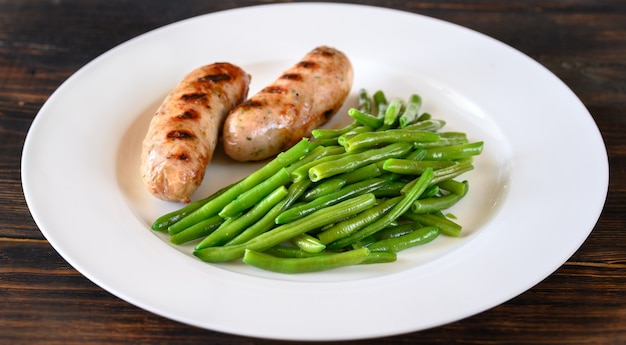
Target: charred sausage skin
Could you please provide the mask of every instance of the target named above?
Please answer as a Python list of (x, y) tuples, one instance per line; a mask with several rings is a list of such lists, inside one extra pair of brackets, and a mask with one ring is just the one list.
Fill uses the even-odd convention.
[(312, 130), (327, 122), (341, 107), (351, 89), (353, 80), (353, 72), (351, 63), (344, 53), (331, 47), (321, 46), (314, 49), (304, 56), (302, 60), (287, 70), (277, 79), (240, 105), (227, 116), (223, 130), (223, 143), (225, 152), (232, 158), (239, 161), (257, 161), (273, 156), (297, 143), (302, 137), (309, 136)]
[(203, 181), (205, 170), (212, 158), (221, 128), (228, 113), (247, 97), (250, 80), (250, 76), (239, 67), (229, 63), (215, 63), (197, 68), (184, 77), (182, 81), (168, 94), (152, 118), (142, 146), (141, 163), (141, 173), (144, 184), (150, 193), (162, 200), (189, 202), (190, 197)]

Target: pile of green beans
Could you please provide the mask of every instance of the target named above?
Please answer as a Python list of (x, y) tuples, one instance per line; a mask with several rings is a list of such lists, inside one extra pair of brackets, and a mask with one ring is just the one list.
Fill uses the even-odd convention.
[(152, 225), (153, 230), (167, 233), (173, 244), (195, 242), (194, 255), (201, 260), (212, 263), (239, 260), (254, 267), (282, 273), (317, 272), (350, 265), (395, 262), (399, 251), (431, 242), (440, 235), (459, 237), (462, 227), (445, 211), (463, 199), (468, 192), (469, 182), (456, 179), (473, 168), (473, 158), (482, 152), (484, 142), (470, 142), (465, 133), (443, 131), (446, 121), (433, 119), (431, 115), (420, 111), (423, 99), (414, 93), (407, 100), (397, 99), (388, 100), (381, 90), (371, 96), (362, 88), (358, 94), (358, 106), (347, 113), (354, 119), (348, 126), (338, 129), (317, 129), (312, 132), (312, 139), (304, 138), (293, 147), (281, 153), (245, 178), (211, 195), (158, 218)]

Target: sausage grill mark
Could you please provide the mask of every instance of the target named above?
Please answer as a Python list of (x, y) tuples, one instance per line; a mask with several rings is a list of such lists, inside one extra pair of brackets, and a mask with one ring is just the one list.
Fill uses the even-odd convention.
[(182, 120), (189, 119), (195, 119), (199, 118), (199, 114), (195, 111), (196, 110), (190, 109), (177, 116), (177, 118)]
[(312, 68), (316, 66), (317, 64), (317, 63), (310, 61), (300, 61), (297, 65), (304, 68)]
[(187, 131), (175, 130), (174, 130), (167, 133), (167, 138), (170, 139), (174, 140), (183, 139), (189, 139), (194, 138), (194, 135)]
[(279, 78), (284, 79), (285, 79), (297, 81), (302, 81), (302, 75), (297, 73), (287, 73), (285, 74), (284, 74)]
[(278, 86), (268, 86), (261, 90), (261, 92), (266, 93), (284, 94), (288, 92), (287, 91), (284, 87)]
[(260, 102), (253, 100), (247, 100), (240, 104), (241, 107), (246, 107), (250, 108), (255, 107), (260, 107), (264, 105)]
[(189, 159), (189, 157), (187, 153), (183, 152), (182, 153), (174, 154), (167, 156), (167, 159), (176, 159), (182, 161), (188, 161)]
[(181, 100), (186, 101), (207, 100), (206, 99), (206, 94), (202, 93), (194, 93), (190, 94), (185, 94), (181, 96)]
[(231, 80), (231, 76), (227, 74), (221, 73), (219, 74), (213, 74), (204, 76), (197, 79), (198, 82), (204, 82), (208, 81), (213, 82), (227, 81)]

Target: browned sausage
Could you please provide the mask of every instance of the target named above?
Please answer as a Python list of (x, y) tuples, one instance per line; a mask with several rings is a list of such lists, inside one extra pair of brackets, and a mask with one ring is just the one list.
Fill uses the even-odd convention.
[(333, 48), (320, 46), (305, 55), (301, 61), (287, 70), (276, 80), (236, 108), (226, 119), (223, 131), (223, 141), (225, 152), (234, 159), (240, 161), (253, 161), (260, 160), (273, 156), (297, 143), (303, 136), (309, 136), (312, 130), (326, 122), (339, 110), (350, 91), (353, 79), (353, 72), (351, 64), (345, 54)]
[(227, 114), (247, 97), (250, 80), (250, 76), (239, 67), (228, 63), (216, 63), (201, 67), (191, 72), (168, 94), (152, 119), (146, 136), (143, 142), (141, 158), (141, 174), (145, 185), (152, 194), (163, 200), (189, 202), (192, 194), (202, 182), (206, 168), (212, 158), (223, 122)]

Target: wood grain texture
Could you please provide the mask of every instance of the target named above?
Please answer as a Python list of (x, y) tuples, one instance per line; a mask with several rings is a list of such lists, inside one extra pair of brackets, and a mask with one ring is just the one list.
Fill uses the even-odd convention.
[[(233, 8), (268, 3), (272, 1), (168, 1), (72, 0), (66, 1), (2, 0), (0, 7), (0, 344), (110, 344), (129, 343), (152, 344), (274, 344), (278, 342), (219, 333), (184, 325), (155, 315), (122, 301), (94, 284), (71, 267), (46, 241), (31, 217), (23, 196), (20, 177), (21, 151), (27, 131), (41, 106), (60, 84), (83, 65), (114, 46), (149, 30), (192, 16)], [(443, 19), (489, 35), (529, 55), (564, 81), (589, 109), (604, 137), (610, 162), (610, 185), (605, 207), (594, 230), (579, 250), (553, 274), (520, 296), (475, 316), (429, 330), (379, 339), (354, 341), (347, 344), (626, 344), (626, 101), (626, 4), (622, 1), (567, 0), (561, 1), (368, 1), (349, 2), (389, 7)], [(586, 186), (572, 186), (584, 194)]]

